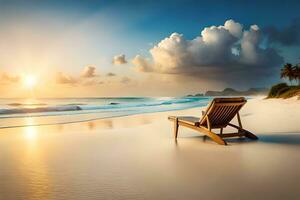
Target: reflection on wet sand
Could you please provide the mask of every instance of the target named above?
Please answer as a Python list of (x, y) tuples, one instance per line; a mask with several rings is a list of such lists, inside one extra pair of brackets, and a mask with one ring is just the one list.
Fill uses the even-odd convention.
[(59, 124), (54, 127), (56, 127), (58, 132), (62, 132), (64, 129), (64, 125), (63, 124)]
[(39, 143), (39, 134), (43, 134), (38, 131), (38, 127), (29, 126), (24, 128), (24, 132), (23, 133), (25, 142), (24, 145), (24, 151), (22, 156), (21, 154), (21, 162), (19, 165), (22, 175), (26, 181), (26, 190), (28, 194), (27, 199), (48, 199), (51, 185), (51, 179), (48, 174), (47, 167), (46, 163), (44, 163), (43, 153), (42, 148)]
[(83, 124), (85, 124), (90, 132), (91, 131), (98, 129), (108, 129), (123, 128), (127, 128), (142, 125), (148, 124), (152, 122), (154, 120), (149, 116), (141, 116), (137, 117), (127, 117), (125, 118), (123, 117), (111, 119), (94, 120), (94, 121), (85, 122), (69, 125), (70, 126), (80, 126)]
[(91, 121), (86, 123), (88, 127), (89, 130), (94, 130), (97, 126), (97, 128), (106, 129), (113, 129), (113, 125), (112, 120), (98, 120), (94, 121)]
[(89, 130), (93, 130), (95, 127), (95, 123), (91, 121), (92, 122), (89, 122), (87, 123)]
[[(295, 130), (300, 130), (299, 117), (299, 109), (291, 108), (296, 116), (289, 118), (289, 126), (281, 123), (286, 116), (279, 106), (272, 106), (271, 114), (262, 113), (256, 115), (256, 107), (247, 111), (255, 114), (244, 117), (246, 127), (261, 138), (255, 142), (237, 139), (228, 140), (229, 146), (217, 145), (209, 139), (203, 142), (203, 136), (192, 130), (185, 128), (180, 128), (177, 143), (173, 137), (173, 124), (166, 119), (168, 115), (195, 115), (200, 113), (198, 109), (160, 113), (147, 114), (71, 124), (5, 129), (0, 130), (0, 199), (96, 199), (266, 199), (299, 199), (299, 180), (300, 174), (298, 168), (300, 161), (299, 153), (300, 143), (300, 132)], [(279, 108), (282, 115), (276, 115), (272, 112)], [(272, 119), (269, 123), (265, 121), (272, 113)], [(261, 119), (262, 124), (258, 125), (257, 119)]]

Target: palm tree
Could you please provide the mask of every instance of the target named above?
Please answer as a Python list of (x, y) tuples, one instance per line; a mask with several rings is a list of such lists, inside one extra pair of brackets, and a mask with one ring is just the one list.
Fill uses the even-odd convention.
[(295, 78), (295, 71), (293, 65), (289, 63), (286, 63), (282, 69), (281, 68), (281, 72), (280, 77), (283, 78), (287, 78), (291, 83)]
[(293, 69), (294, 73), (294, 79), (298, 80), (298, 84), (300, 87), (300, 65), (298, 64), (294, 66), (294, 71)]

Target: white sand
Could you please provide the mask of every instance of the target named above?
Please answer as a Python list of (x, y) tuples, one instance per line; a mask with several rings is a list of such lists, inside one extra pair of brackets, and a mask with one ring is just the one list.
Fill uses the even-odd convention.
[(173, 124), (167, 120), (167, 115), (200, 115), (201, 109), (197, 108), (187, 110), (147, 114), (74, 124), (6, 129), (0, 130), (0, 199), (6, 200), (13, 199), (150, 199), (299, 199), (300, 193), (300, 119), (300, 102), (295, 99), (283, 100), (269, 100), (253, 99), (248, 102), (241, 112), (244, 127), (259, 136), (259, 141), (242, 140), (236, 139), (228, 141), (229, 146), (221, 146), (209, 140), (203, 141), (203, 136), (187, 128), (180, 128), (177, 144), (173, 138)]

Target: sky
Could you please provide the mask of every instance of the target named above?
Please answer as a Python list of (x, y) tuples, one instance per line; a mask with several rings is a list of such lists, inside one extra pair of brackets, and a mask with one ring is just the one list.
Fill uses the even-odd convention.
[(177, 96), (204, 92), (208, 90), (221, 90), (227, 87), (231, 87), (242, 90), (252, 87), (268, 87), (280, 81), (279, 76), (280, 68), (287, 62), (300, 63), (300, 2), (294, 1), (194, 1), (190, 0), (180, 1), (120, 1), (94, 1), (90, 0), (82, 1), (29, 1), (0, 1), (0, 90), (4, 97), (96, 97), (119, 96)]

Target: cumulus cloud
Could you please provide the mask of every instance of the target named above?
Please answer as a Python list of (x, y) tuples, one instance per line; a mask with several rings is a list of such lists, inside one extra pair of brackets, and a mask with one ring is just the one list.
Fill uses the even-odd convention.
[(132, 60), (131, 62), (135, 65), (135, 69), (138, 71), (143, 72), (150, 72), (154, 70), (152, 64), (146, 59), (139, 55), (136, 55)]
[(1, 83), (14, 83), (19, 82), (21, 78), (19, 77), (21, 76), (17, 76), (16, 74), (16, 76), (5, 73), (2, 73), (2, 74), (0, 78)]
[(86, 66), (81, 73), (81, 77), (87, 78), (91, 78), (96, 76), (96, 68), (93, 66)]
[(78, 83), (78, 80), (70, 76), (66, 75), (61, 72), (60, 72), (56, 74), (56, 83), (61, 84), (74, 84)]
[(113, 57), (113, 59), (112, 63), (116, 65), (126, 64), (127, 62), (127, 61), (124, 54), (119, 54), (121, 55), (117, 55)]
[(56, 83), (61, 84), (79, 85), (88, 86), (100, 84), (104, 83), (99, 80), (99, 75), (96, 74), (96, 67), (92, 66), (87, 66), (81, 71), (80, 75), (74, 76), (66, 75), (65, 73), (59, 72), (56, 75)]
[(150, 50), (151, 59), (147, 59), (137, 55), (132, 61), (137, 71), (165, 73), (172, 74), (180, 74), (196, 76), (200, 78), (211, 78), (220, 79), (224, 81), (236, 81), (240, 76), (240, 81), (245, 83), (248, 81), (258, 79), (264, 77), (271, 72), (283, 62), (283, 58), (273, 48), (265, 46), (261, 46), (263, 38), (260, 28), (256, 25), (252, 25), (248, 30), (244, 30), (241, 24), (232, 20), (227, 20), (224, 25), (218, 26), (213, 26), (204, 28), (199, 36), (191, 40), (185, 39), (183, 35), (178, 33), (174, 33), (161, 41)]
[(271, 26), (264, 28), (264, 32), (268, 38), (270, 44), (271, 43), (278, 43), (285, 46), (291, 46), (300, 45), (300, 18), (296, 18), (298, 19), (295, 19), (286, 27), (282, 29), (281, 30), (274, 26)]

